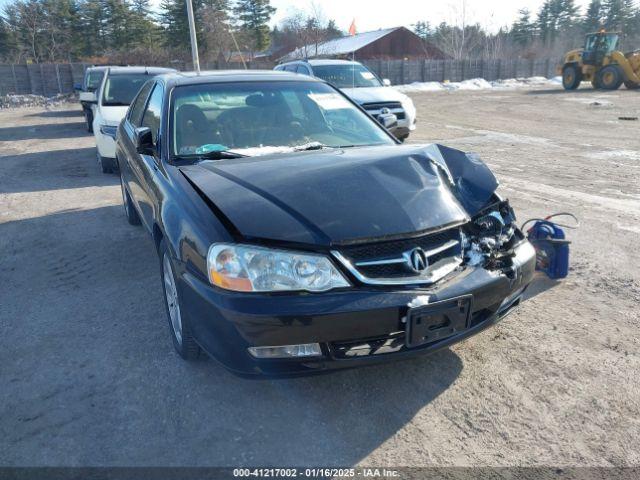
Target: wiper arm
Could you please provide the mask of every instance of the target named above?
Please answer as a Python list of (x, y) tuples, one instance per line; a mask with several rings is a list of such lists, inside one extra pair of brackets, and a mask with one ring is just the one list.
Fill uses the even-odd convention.
[(294, 147), (293, 146), (294, 150), (299, 151), (304, 151), (319, 150), (327, 148), (331, 148), (319, 142), (310, 142), (310, 143)]
[(248, 157), (248, 155), (241, 154), (236, 152), (226, 150), (222, 150), (218, 151), (214, 150), (212, 151), (200, 154), (196, 154), (196, 157), (200, 159), (216, 160), (223, 159), (235, 159), (239, 158)]

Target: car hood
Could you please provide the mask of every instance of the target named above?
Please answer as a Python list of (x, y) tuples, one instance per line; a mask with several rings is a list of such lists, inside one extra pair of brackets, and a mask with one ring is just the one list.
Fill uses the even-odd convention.
[(438, 145), (394, 145), (278, 154), (234, 160), (205, 161), (179, 168), (196, 190), (209, 201), (233, 234), (243, 238), (329, 246), (357, 241), (369, 241), (423, 232), (465, 222), (486, 204), (499, 184), (486, 165), (474, 156)]
[(103, 123), (110, 125), (118, 125), (125, 116), (129, 106), (100, 106), (100, 114), (103, 120)]
[(363, 87), (361, 88), (344, 88), (340, 90), (358, 104), (380, 102), (402, 102), (408, 99), (406, 95), (390, 87)]

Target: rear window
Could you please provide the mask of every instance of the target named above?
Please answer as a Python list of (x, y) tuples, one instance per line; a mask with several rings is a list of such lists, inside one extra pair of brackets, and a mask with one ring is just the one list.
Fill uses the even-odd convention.
[(318, 65), (313, 67), (315, 76), (324, 80), (339, 88), (377, 87), (382, 86), (380, 80), (369, 70), (365, 66), (356, 64), (338, 64), (334, 65)]
[(147, 74), (141, 73), (139, 74), (121, 74), (109, 75), (106, 80), (103, 91), (102, 105), (107, 106), (129, 106), (133, 99), (139, 91), (142, 86), (153, 76)]

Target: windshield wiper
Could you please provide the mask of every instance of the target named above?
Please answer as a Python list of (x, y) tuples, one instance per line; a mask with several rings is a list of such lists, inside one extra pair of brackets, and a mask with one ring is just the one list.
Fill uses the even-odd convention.
[(241, 154), (236, 152), (225, 150), (220, 150), (218, 151), (214, 150), (212, 151), (200, 154), (196, 154), (195, 157), (202, 159), (212, 160), (227, 159), (234, 159), (248, 157), (248, 155)]
[(127, 106), (131, 105), (129, 103), (119, 102), (103, 102), (102, 106)]
[(310, 143), (294, 147), (293, 148), (294, 150), (299, 151), (304, 151), (319, 150), (327, 148), (332, 148), (319, 142), (310, 142)]

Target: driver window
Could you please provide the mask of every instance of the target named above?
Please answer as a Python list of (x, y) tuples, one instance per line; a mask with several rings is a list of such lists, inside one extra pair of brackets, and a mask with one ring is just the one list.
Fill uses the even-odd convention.
[(163, 97), (163, 90), (160, 85), (156, 85), (152, 93), (142, 119), (141, 127), (148, 127), (151, 129), (154, 145), (157, 141), (158, 133), (159, 132)]
[(129, 114), (129, 120), (135, 127), (139, 127), (141, 124), (144, 107), (150, 91), (153, 86), (153, 82), (149, 82), (143, 86), (133, 103)]

